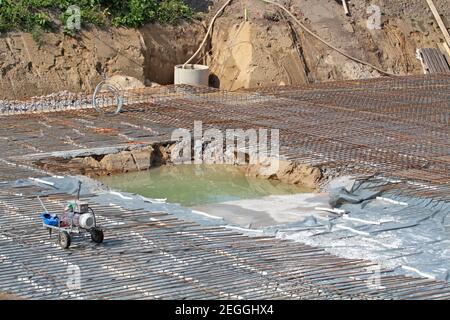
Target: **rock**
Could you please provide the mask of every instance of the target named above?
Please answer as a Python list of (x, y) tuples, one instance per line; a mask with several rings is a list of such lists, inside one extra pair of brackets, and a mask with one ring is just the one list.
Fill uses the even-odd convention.
[(314, 188), (321, 177), (320, 170), (317, 168), (307, 165), (299, 165), (293, 162), (284, 161), (280, 161), (280, 165), (277, 173), (276, 174), (278, 179), (283, 182), (290, 184), (302, 184), (309, 187)]
[(117, 156), (110, 154), (111, 155), (106, 155), (100, 162), (100, 163), (102, 170), (104, 170), (110, 173), (117, 172), (117, 169), (120, 165), (121, 167), (121, 162), (117, 157)]
[(135, 150), (131, 151), (131, 154), (135, 162), (136, 170), (145, 170), (150, 168), (151, 164), (151, 160), (153, 152), (153, 147), (149, 147), (144, 149), (139, 150)]
[(136, 89), (145, 88), (145, 85), (139, 80), (133, 77), (129, 76), (118, 75), (114, 75), (107, 80), (107, 83), (113, 85), (120, 90)]
[(109, 154), (104, 157), (100, 162), (101, 169), (106, 171), (109, 173), (136, 171), (136, 166), (130, 151), (125, 151), (115, 154)]
[(279, 161), (277, 164), (277, 161), (268, 159), (257, 163), (258, 164), (248, 166), (246, 174), (247, 176), (255, 178), (273, 179), (277, 179), (277, 174), (279, 166)]
[(247, 170), (247, 176), (258, 178), (271, 179), (278, 180), (284, 183), (291, 184), (299, 184), (312, 189), (315, 189), (322, 178), (322, 174), (319, 168), (308, 165), (298, 164), (292, 161), (274, 160), (269, 159), (252, 166), (249, 166)]
[(154, 149), (152, 147), (148, 147), (143, 149), (128, 151), (123, 151), (119, 153), (105, 155), (99, 164), (102, 171), (107, 174), (111, 173), (126, 172), (130, 172), (144, 170), (149, 169), (151, 165), (151, 161)]
[(165, 147), (161, 145), (158, 146), (156, 150), (152, 153), (151, 162), (152, 165), (160, 165), (168, 163), (171, 160), (170, 155), (171, 151), (175, 146), (175, 144), (174, 144), (167, 147)]
[[(98, 161), (93, 157), (73, 158), (68, 162), (68, 166), (73, 169), (89, 175), (93, 173), (97, 175), (130, 172), (150, 169), (155, 150), (150, 146), (144, 148), (128, 151), (124, 151), (117, 153), (104, 155), (102, 159)], [(161, 147), (163, 151), (165, 147)]]
[(100, 163), (95, 159), (91, 157), (86, 157), (82, 158), (74, 158), (69, 161), (68, 164), (69, 167), (74, 168), (85, 169), (86, 171), (90, 171), (97, 170), (101, 168)]
[(118, 173), (132, 172), (136, 171), (147, 170), (151, 167), (152, 161), (154, 154), (154, 148), (150, 146), (147, 147), (111, 154), (81, 157), (77, 157), (69, 159), (63, 158), (50, 158), (49, 161), (36, 161), (33, 163), (46, 170), (57, 169), (58, 172), (66, 172), (68, 171), (73, 174), (81, 174), (93, 177)]

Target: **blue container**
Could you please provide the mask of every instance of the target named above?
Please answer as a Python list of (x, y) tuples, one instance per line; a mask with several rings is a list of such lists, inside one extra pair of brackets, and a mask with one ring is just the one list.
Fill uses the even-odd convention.
[(58, 226), (59, 224), (59, 220), (57, 216), (53, 216), (47, 213), (41, 213), (40, 216), (44, 223), (45, 224), (51, 226)]

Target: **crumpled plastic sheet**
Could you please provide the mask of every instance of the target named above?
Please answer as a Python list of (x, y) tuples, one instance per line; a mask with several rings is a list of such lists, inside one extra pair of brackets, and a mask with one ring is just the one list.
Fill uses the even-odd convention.
[(407, 197), (391, 192), (383, 192), (373, 184), (362, 181), (354, 184), (350, 191), (341, 186), (330, 190), (330, 205), (334, 208), (345, 210), (346, 214), (330, 213), (327, 219), (322, 220), (312, 216), (300, 221), (286, 225), (269, 228), (283, 238), (301, 241), (324, 248), (333, 253), (350, 258), (359, 258), (377, 261), (381, 266), (393, 268), (397, 273), (449, 281), (450, 257), (450, 204), (443, 201)]

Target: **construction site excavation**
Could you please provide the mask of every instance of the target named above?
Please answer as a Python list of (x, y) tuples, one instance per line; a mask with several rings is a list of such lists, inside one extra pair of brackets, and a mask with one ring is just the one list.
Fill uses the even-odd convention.
[(150, 7), (133, 7), (135, 1), (92, 1), (96, 4), (66, 7), (54, 0), (30, 9), (30, 23), (42, 21), (30, 30), (24, 25), (12, 23), (10, 3), (0, 5), (0, 300), (92, 300), (411, 300), (450, 300), (450, 5), (447, 0), (379, 1), (342, 0), (248, 1), (157, 1)]

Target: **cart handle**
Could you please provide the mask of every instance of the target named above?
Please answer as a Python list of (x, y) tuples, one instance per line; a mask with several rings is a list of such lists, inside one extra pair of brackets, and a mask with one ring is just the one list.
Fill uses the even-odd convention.
[(80, 181), (78, 181), (78, 185), (77, 196), (77, 200), (81, 199), (80, 198), (80, 194), (82, 182)]
[(42, 201), (38, 195), (37, 198), (39, 201), (45, 212), (45, 213), (49, 214), (48, 210), (47, 209)]

